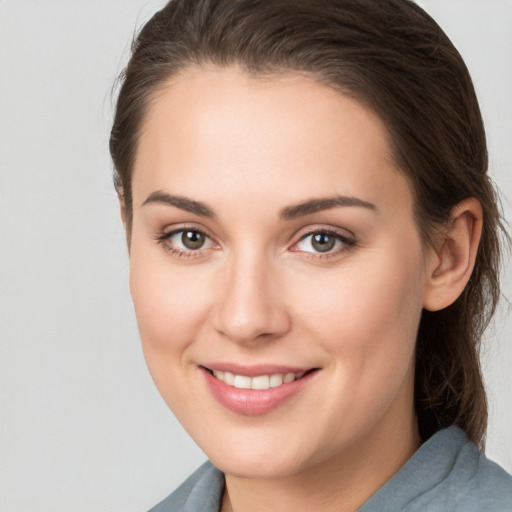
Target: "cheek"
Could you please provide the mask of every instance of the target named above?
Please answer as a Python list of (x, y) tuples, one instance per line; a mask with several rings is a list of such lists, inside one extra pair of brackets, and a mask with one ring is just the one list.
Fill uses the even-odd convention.
[(130, 288), (144, 351), (150, 369), (159, 364), (164, 366), (171, 363), (170, 359), (176, 359), (196, 337), (208, 314), (209, 292), (208, 279), (201, 277), (201, 271), (193, 267), (171, 265), (165, 255), (153, 254), (149, 251), (132, 251), (130, 265)]
[(308, 290), (307, 294), (296, 290), (295, 295), (304, 297), (300, 315), (306, 328), (321, 342), (325, 350), (334, 355), (335, 362), (345, 374), (354, 377), (372, 379), (372, 375), (383, 378), (403, 376), (409, 368), (413, 357), (417, 330), (422, 308), (422, 293), (421, 252), (412, 250), (402, 254), (397, 251), (380, 251), (377, 259), (370, 254), (367, 260), (362, 258), (337, 269), (331, 276), (317, 276), (313, 284), (306, 276), (301, 278), (301, 288)]
[(207, 299), (207, 287), (198, 274), (192, 275), (181, 268), (173, 268), (165, 258), (142, 258), (137, 254), (132, 254), (130, 269), (130, 289), (134, 305), (144, 355), (148, 369), (157, 388), (170, 409), (180, 418), (194, 416), (193, 402), (186, 398), (189, 390), (185, 380), (190, 370), (196, 370), (186, 363), (191, 360), (188, 356), (190, 348), (200, 336), (200, 331), (208, 314)]
[(365, 433), (368, 428), (379, 423), (382, 418), (405, 417), (412, 406), (414, 361), (416, 335), (421, 313), (421, 272), (414, 260), (402, 260), (398, 272), (394, 257), (387, 260), (383, 257), (369, 265), (347, 267), (336, 279), (336, 285), (327, 282), (317, 288), (318, 292), (308, 295), (308, 305), (304, 310), (304, 327), (314, 340), (320, 343), (330, 362), (328, 371), (335, 386), (330, 386), (322, 399), (328, 404), (330, 423), (338, 426), (338, 430), (349, 436)]

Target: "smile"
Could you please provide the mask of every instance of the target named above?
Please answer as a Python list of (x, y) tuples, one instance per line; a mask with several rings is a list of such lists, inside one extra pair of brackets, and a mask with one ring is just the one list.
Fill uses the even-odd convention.
[(218, 365), (225, 366), (222, 370), (218, 368), (213, 369), (203, 366), (199, 367), (208, 387), (215, 399), (227, 409), (238, 414), (251, 416), (266, 414), (283, 405), (301, 392), (315, 377), (319, 372), (319, 368), (313, 368), (308, 370), (279, 367), (260, 367), (244, 368), (233, 365)]
[(265, 375), (261, 375), (252, 377), (243, 375), (239, 375), (228, 372), (214, 370), (212, 373), (218, 379), (228, 385), (238, 389), (242, 389), (265, 390), (271, 388), (276, 388), (288, 383), (292, 382), (303, 377), (306, 372), (292, 373)]

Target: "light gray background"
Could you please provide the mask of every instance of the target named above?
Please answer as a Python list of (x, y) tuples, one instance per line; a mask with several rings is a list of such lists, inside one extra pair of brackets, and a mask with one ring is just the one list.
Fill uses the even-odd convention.
[[(140, 26), (163, 2), (158, 0), (0, 0), (0, 511), (11, 512), (117, 512), (146, 510), (169, 492), (204, 459), (164, 405), (153, 386), (144, 363), (127, 286), (128, 262), (117, 206), (110, 179), (111, 167), (107, 147), (111, 111), (110, 88), (127, 57), (127, 49), (135, 26)], [(425, 0), (420, 3), (440, 22), (462, 52), (475, 80), (487, 124), (493, 176), (504, 193), (504, 203), (510, 220), (512, 193), (512, 0)], [(491, 409), (487, 454), (512, 472), (512, 364), (512, 316), (503, 308), (486, 347), (485, 366)], [(510, 270), (505, 279), (509, 297), (512, 291)]]

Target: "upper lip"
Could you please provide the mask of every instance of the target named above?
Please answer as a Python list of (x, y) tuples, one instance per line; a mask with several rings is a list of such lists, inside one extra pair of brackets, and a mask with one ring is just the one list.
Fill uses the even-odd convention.
[(200, 365), (209, 370), (218, 371), (229, 372), (236, 375), (241, 375), (251, 377), (263, 375), (285, 374), (292, 373), (303, 373), (315, 368), (313, 367), (303, 367), (274, 364), (241, 365), (241, 364), (226, 362), (214, 362)]

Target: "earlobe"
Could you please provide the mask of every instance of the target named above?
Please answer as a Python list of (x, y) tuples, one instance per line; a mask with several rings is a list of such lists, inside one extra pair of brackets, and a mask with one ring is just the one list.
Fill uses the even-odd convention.
[(469, 198), (458, 204), (453, 210), (450, 221), (443, 233), (435, 253), (431, 255), (427, 270), (427, 279), (423, 307), (431, 311), (437, 311), (448, 307), (460, 296), (471, 276), (474, 266), (481, 236), (483, 218), (481, 205), (477, 199)]

